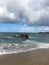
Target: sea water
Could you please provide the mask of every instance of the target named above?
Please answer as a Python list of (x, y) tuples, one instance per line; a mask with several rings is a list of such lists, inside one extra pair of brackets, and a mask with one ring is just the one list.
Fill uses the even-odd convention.
[[(3, 54), (10, 54), (15, 53), (24, 52), (32, 50), (40, 49), (45, 48), (49, 48), (49, 34), (45, 34), (31, 33), (14, 33), (8, 32), (10, 33), (0, 33), (0, 52), (1, 56)], [(16, 35), (21, 35), (22, 34), (26, 34), (30, 37), (28, 39), (14, 38), (12, 37)]]

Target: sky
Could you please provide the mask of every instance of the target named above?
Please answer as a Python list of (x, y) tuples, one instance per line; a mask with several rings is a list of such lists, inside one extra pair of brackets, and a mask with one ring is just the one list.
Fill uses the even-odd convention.
[(0, 32), (49, 32), (49, 0), (0, 0)]

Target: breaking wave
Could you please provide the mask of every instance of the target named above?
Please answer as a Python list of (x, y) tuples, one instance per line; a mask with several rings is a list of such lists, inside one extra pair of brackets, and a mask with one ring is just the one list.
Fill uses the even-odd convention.
[(10, 54), (15, 53), (24, 52), (32, 50), (40, 49), (45, 48), (49, 48), (49, 43), (38, 42), (33, 40), (24, 40), (26, 41), (22, 41), (22, 43), (17, 44), (19, 43), (1, 43), (0, 46), (0, 55), (6, 54)]

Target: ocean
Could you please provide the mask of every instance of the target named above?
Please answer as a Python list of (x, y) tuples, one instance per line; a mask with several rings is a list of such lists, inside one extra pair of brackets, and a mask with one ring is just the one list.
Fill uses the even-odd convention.
[[(27, 51), (40, 49), (45, 48), (49, 48), (49, 34), (45, 34), (31, 33), (10, 33), (12, 32), (7, 33), (3, 32), (5, 33), (0, 33), (0, 55), (7, 54), (17, 53), (22, 52), (26, 52)], [(26, 34), (30, 37), (28, 39), (14, 38), (12, 38), (12, 36), (17, 35), (21, 35), (22, 34)]]

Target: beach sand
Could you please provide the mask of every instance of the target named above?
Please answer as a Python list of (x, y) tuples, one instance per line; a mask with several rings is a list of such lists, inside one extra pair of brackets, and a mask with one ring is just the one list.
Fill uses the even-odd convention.
[(4, 55), (0, 55), (0, 65), (49, 65), (49, 49), (42, 49), (38, 50), (33, 50), (31, 51), (18, 53), (14, 54)]

